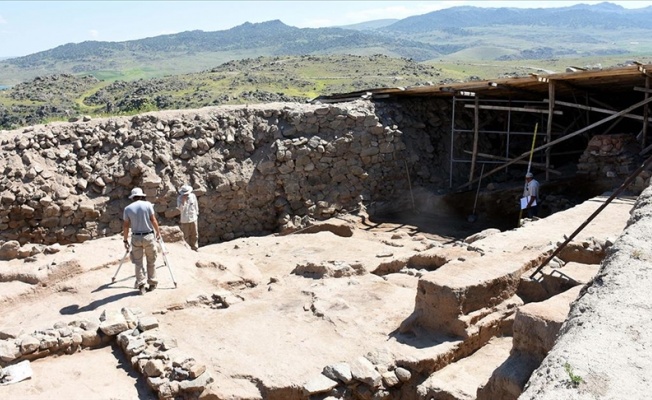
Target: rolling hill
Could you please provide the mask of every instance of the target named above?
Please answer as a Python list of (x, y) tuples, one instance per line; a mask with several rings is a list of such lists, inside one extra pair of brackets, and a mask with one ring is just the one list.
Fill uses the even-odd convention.
[(579, 5), (568, 7), (527, 9), (503, 8), (455, 7), (398, 20), (379, 20), (338, 28), (295, 28), (277, 20), (260, 23), (246, 23), (227, 30), (211, 32), (197, 30), (122, 42), (90, 41), (66, 44), (46, 51), (0, 61), (0, 86), (10, 86), (44, 74), (90, 74), (102, 80), (130, 80), (204, 71), (229, 61), (262, 56), (335, 55), (350, 54), (364, 56), (376, 54), (413, 59), (417, 61), (449, 61), (458, 59), (501, 60), (542, 59), (563, 57), (616, 56), (628, 57), (652, 55), (652, 40), (649, 34), (649, 22), (652, 18), (652, 8), (628, 9), (608, 2), (595, 5)]

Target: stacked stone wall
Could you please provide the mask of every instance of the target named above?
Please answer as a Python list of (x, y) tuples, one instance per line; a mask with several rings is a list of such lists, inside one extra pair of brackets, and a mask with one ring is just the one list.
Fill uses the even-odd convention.
[(434, 100), (384, 104), (361, 101), (332, 105), (287, 103), (150, 113), (130, 117), (84, 120), (73, 123), (56, 123), (0, 133), (0, 170), (4, 171), (0, 179), (0, 239), (21, 243), (74, 243), (117, 233), (122, 229), (122, 209), (129, 203), (128, 196), (132, 187), (141, 186), (153, 204), (162, 225), (178, 223), (177, 189), (187, 182), (193, 186), (200, 202), (200, 244), (303, 227), (312, 219), (325, 219), (343, 211), (355, 209), (363, 202), (389, 202), (407, 198), (409, 173), (412, 186), (436, 188), (447, 181), (448, 133), (450, 108), (447, 102)]

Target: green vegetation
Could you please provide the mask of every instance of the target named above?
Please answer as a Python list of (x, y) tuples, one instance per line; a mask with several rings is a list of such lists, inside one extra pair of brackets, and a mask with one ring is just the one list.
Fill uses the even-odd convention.
[(563, 72), (567, 66), (591, 67), (599, 63), (604, 67), (616, 65), (622, 57), (502, 61), (435, 61), (421, 62), (377, 54), (369, 56), (356, 56), (352, 55), (260, 57), (229, 61), (211, 69), (194, 73), (158, 76), (157, 71), (149, 68), (133, 68), (122, 71), (99, 70), (91, 74), (65, 74), (41, 76), (0, 91), (0, 128), (8, 129), (81, 115), (100, 116), (127, 115), (156, 110), (197, 108), (216, 105), (287, 101), (305, 102), (319, 96), (363, 90), (373, 88), (424, 85), (510, 76), (522, 76), (532, 73)]
[(437, 81), (443, 78), (441, 70), (433, 65), (422, 64), (408, 59), (394, 58), (382, 55), (364, 56), (300, 56), (260, 57), (227, 62), (209, 70), (195, 73), (149, 78), (137, 78), (149, 71), (142, 69), (133, 69), (122, 72), (112, 71), (98, 71), (93, 76), (67, 74), (42, 76), (0, 92), (0, 128), (6, 129), (84, 114), (93, 116), (122, 115), (156, 110), (196, 108), (213, 105), (255, 103), (277, 101), (295, 101), (304, 102), (318, 96), (381, 87), (421, 85)]
[(568, 375), (570, 379), (572, 385), (575, 387), (579, 386), (584, 380), (579, 376), (574, 374), (572, 366), (567, 362), (564, 365), (564, 369)]

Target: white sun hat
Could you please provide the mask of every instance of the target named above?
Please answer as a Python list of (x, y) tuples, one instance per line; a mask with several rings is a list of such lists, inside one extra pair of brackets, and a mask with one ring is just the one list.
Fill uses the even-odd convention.
[(132, 189), (131, 193), (129, 197), (131, 199), (132, 199), (139, 196), (142, 197), (146, 197), (146, 196), (141, 188), (135, 187), (137, 188)]
[(188, 194), (192, 192), (193, 190), (193, 188), (189, 185), (184, 185), (180, 188), (179, 193), (182, 195)]

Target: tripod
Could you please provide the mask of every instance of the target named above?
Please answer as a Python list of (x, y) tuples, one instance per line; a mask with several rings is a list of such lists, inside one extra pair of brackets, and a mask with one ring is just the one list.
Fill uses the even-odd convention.
[[(168, 252), (166, 248), (162, 238), (159, 238), (157, 241), (160, 247), (164, 262), (170, 273), (172, 280), (176, 289), (177, 284), (169, 262), (167, 258), (167, 254)], [(124, 261), (129, 253), (131, 249), (129, 247), (122, 258), (118, 268), (112, 278), (112, 283), (114, 283), (119, 272), (122, 266)]]

